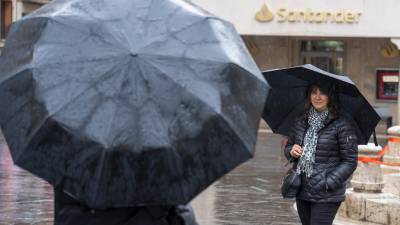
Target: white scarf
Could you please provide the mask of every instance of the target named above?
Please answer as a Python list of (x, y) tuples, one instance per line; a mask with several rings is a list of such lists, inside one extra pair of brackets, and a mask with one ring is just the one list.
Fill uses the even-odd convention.
[(303, 152), (302, 156), (301, 156), (297, 166), (297, 174), (305, 173), (307, 177), (310, 177), (313, 171), (313, 165), (315, 162), (315, 155), (316, 147), (318, 139), (318, 135), (317, 133), (320, 129), (324, 127), (324, 122), (328, 115), (328, 109), (321, 112), (319, 112), (313, 107), (311, 107), (308, 114), (308, 122), (309, 126), (306, 132), (303, 143), (304, 143)]

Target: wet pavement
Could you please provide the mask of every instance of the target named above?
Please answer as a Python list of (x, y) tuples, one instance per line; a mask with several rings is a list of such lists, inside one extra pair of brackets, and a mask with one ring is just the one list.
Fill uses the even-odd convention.
[(0, 140), (0, 225), (7, 225), (14, 224), (18, 225), (33, 224), (53, 224), (53, 191), (51, 186), (45, 182), (29, 173), (15, 166), (14, 165), (7, 147), (4, 141)]
[[(242, 165), (215, 183), (197, 197), (192, 204), (195, 210), (197, 219), (201, 225), (277, 225), (300, 224), (293, 209), (293, 200), (283, 200), (280, 195), (279, 186), (285, 168), (283, 168), (284, 161), (281, 154), (280, 145), (281, 137), (267, 133), (260, 133), (257, 145), (256, 156), (251, 160)], [(53, 191), (51, 186), (29, 173), (14, 166), (6, 145), (0, 139), (0, 225), (19, 224), (53, 224)]]
[(192, 203), (196, 213), (197, 219), (200, 224), (215, 225), (292, 225), (300, 223), (293, 209), (293, 205), (294, 201), (281, 199), (280, 190), (280, 185), (283, 174), (287, 169), (283, 166), (286, 162), (281, 152), (281, 138), (277, 135), (265, 133), (259, 133), (255, 157), (237, 168), (233, 171), (216, 182), (210, 187), (196, 198)]

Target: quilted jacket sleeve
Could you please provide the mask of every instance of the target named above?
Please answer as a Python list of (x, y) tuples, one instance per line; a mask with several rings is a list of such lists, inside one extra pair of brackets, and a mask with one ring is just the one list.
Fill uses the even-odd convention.
[(294, 144), (293, 138), (294, 137), (290, 136), (289, 135), (288, 140), (284, 149), (284, 153), (286, 158), (287, 158), (288, 162), (291, 158), (290, 151), (292, 147)]
[(353, 128), (347, 120), (342, 119), (337, 125), (338, 133), (338, 141), (339, 153), (341, 160), (340, 164), (332, 171), (328, 175), (327, 173), (326, 179), (327, 189), (335, 189), (343, 186), (344, 184), (349, 178), (357, 167), (357, 138)]
[(298, 144), (301, 145), (301, 143), (296, 143), (296, 138), (299, 139), (303, 138), (301, 136), (302, 132), (303, 134), (304, 127), (303, 127), (301, 122), (302, 122), (301, 118), (297, 118), (294, 123), (292, 129), (290, 133), (289, 132), (288, 140), (284, 149), (284, 153), (286, 158), (289, 160), (293, 157), (290, 155), (290, 151), (294, 144)]

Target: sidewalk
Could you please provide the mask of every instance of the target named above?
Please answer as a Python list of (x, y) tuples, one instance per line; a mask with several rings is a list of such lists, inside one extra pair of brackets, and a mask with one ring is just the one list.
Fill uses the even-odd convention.
[(280, 184), (284, 173), (287, 169), (281, 167), (287, 160), (282, 158), (280, 145), (281, 143), (281, 137), (273, 134), (267, 130), (260, 130), (255, 157), (225, 176), (215, 183), (195, 199), (192, 203), (198, 220), (200, 224), (209, 225), (301, 225), (293, 206), (293, 200), (282, 199), (280, 192)]

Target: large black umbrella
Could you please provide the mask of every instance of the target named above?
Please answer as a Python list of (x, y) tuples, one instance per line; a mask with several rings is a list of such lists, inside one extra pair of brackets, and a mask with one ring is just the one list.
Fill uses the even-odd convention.
[(13, 24), (0, 59), (0, 123), (16, 164), (43, 178), (53, 185), (63, 184), (63, 190), (75, 198), (95, 208), (186, 203), (214, 181), (253, 155), (258, 127), (268, 86), (232, 25), (207, 13), (186, 1), (174, 0), (56, 0)]
[(304, 108), (307, 90), (311, 84), (331, 85), (336, 95), (336, 100), (339, 107), (340, 113), (351, 121), (356, 130), (359, 144), (363, 144), (367, 143), (376, 126), (380, 119), (378, 114), (363, 96), (352, 81), (346, 76), (336, 75), (322, 70), (312, 65), (308, 64), (289, 68), (270, 70), (262, 73), (270, 85), (271, 89), (268, 94), (263, 115), (264, 119), (274, 132), (279, 134), (288, 135), (294, 123), (294, 120), (304, 112)]

